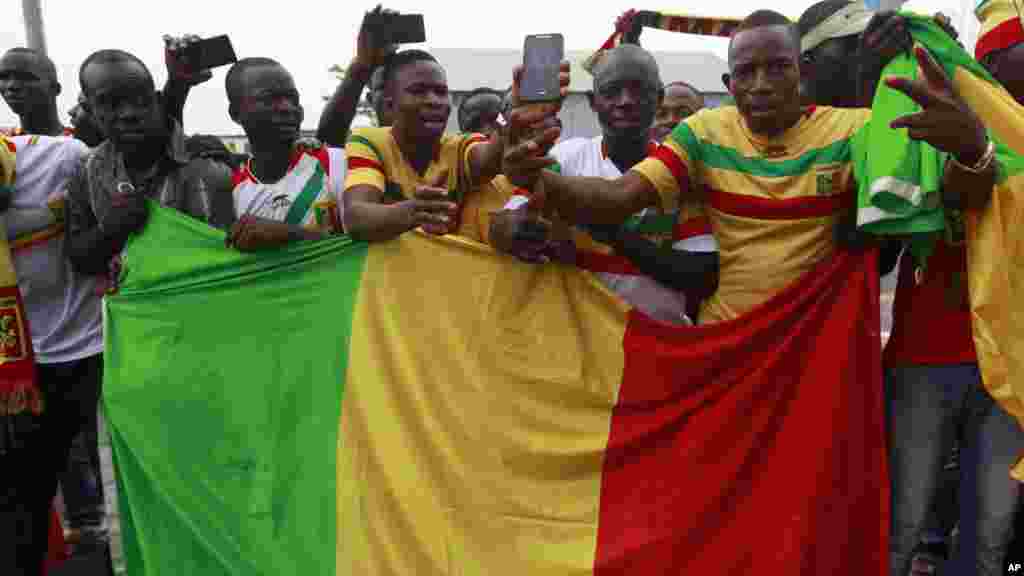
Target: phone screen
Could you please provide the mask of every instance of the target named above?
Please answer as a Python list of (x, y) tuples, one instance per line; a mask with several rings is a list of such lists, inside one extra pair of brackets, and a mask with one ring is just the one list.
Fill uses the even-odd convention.
[(195, 70), (207, 70), (236, 62), (237, 58), (230, 40), (227, 34), (204, 39), (186, 48), (186, 61), (189, 67)]
[(380, 34), (381, 39), (389, 43), (398, 44), (420, 43), (426, 41), (424, 19), (422, 14), (398, 14), (385, 13), (377, 15), (374, 25), (375, 33)]
[(564, 40), (561, 34), (530, 35), (525, 39), (524, 52), (524, 68), (522, 80), (520, 87), (520, 99), (526, 102), (540, 102), (557, 100), (559, 96), (559, 72), (560, 64), (564, 56)]

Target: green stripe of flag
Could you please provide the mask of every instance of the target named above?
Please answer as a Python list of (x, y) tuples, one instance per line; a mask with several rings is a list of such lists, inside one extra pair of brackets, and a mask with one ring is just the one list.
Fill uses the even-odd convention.
[[(152, 204), (145, 232), (132, 238), (126, 250), (124, 276), (119, 293), (105, 299), (104, 408), (112, 438), (118, 477), (126, 561), (132, 576), (220, 575), (239, 574), (300, 576), (335, 573), (336, 528), (336, 442), (353, 312), (368, 250), (345, 237), (293, 244), (278, 250), (247, 255), (224, 249), (224, 234), (173, 211)], [(170, 427), (168, 421), (188, 424)]]

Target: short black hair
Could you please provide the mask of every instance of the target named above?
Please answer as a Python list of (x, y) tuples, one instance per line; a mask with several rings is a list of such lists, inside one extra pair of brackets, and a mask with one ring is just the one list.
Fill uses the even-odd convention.
[(773, 10), (761, 9), (752, 13), (742, 20), (735, 30), (730, 38), (729, 45), (729, 58), (731, 64), (732, 49), (734, 38), (742, 32), (764, 27), (783, 26), (790, 32), (794, 45), (798, 55), (800, 50), (800, 37), (796, 26), (789, 18), (782, 14)]
[(599, 81), (609, 69), (609, 62), (614, 58), (631, 58), (638, 64), (646, 65), (654, 75), (654, 80), (657, 88), (662, 89), (660, 73), (660, 68), (656, 60), (651, 53), (637, 44), (620, 44), (606, 52), (599, 63), (597, 64), (593, 73), (593, 88), (597, 90)]
[(225, 78), (225, 87), (230, 106), (236, 106), (242, 89), (242, 79), (245, 71), (251, 68), (263, 66), (271, 66), (282, 67), (280, 63), (270, 58), (260, 57), (249, 57), (237, 61), (229, 70)]
[(503, 107), (504, 99), (504, 94), (497, 90), (485, 87), (481, 87), (472, 90), (463, 98), (459, 105), (457, 112), (458, 123), (461, 131), (465, 132), (469, 132), (468, 123), (469, 125), (468, 111), (466, 108), (467, 103), (475, 97), (483, 95), (488, 95), (497, 97), (499, 101), (499, 110)]
[(138, 64), (146, 73), (152, 83), (153, 78), (147, 66), (136, 56), (128, 52), (117, 49), (104, 49), (91, 53), (81, 64), (79, 70), (79, 78), (80, 88), (83, 93), (88, 94), (89, 92), (84, 80), (85, 80), (84, 71), (92, 64), (108, 64), (122, 62), (130, 62)]
[(31, 55), (40, 61), (49, 80), (54, 83), (58, 83), (56, 68), (53, 62), (49, 57), (35, 49), (23, 47), (15, 47), (5, 51), (4, 56), (11, 54), (18, 54)]
[(384, 89), (386, 92), (388, 84), (393, 82), (396, 73), (402, 68), (413, 63), (423, 61), (438, 63), (435, 57), (426, 51), (415, 49), (411, 49), (393, 53), (386, 58), (383, 67), (384, 71), (383, 73)]
[(837, 12), (849, 5), (855, 3), (849, 0), (823, 0), (813, 5), (804, 11), (797, 23), (798, 32), (801, 37), (820, 24)]

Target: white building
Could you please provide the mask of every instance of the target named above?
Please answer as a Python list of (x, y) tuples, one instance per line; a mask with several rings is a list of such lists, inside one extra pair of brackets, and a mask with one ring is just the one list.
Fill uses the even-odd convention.
[[(449, 120), (448, 131), (458, 131), (456, 109), (466, 94), (476, 88), (485, 87), (504, 91), (511, 85), (511, 70), (522, 62), (522, 54), (519, 50), (483, 49), (431, 49), (432, 53), (446, 70), (453, 103), (453, 113)], [(681, 80), (692, 85), (704, 94), (709, 107), (717, 106), (727, 93), (721, 80), (722, 74), (727, 72), (727, 63), (713, 53), (707, 52), (652, 52), (660, 68), (661, 79), (666, 83)], [(592, 53), (583, 51), (569, 51), (565, 57), (572, 63), (570, 94), (565, 102), (560, 116), (563, 123), (563, 137), (592, 136), (600, 134), (596, 117), (591, 110), (586, 95), (592, 88), (593, 78), (580, 67), (580, 63)]]

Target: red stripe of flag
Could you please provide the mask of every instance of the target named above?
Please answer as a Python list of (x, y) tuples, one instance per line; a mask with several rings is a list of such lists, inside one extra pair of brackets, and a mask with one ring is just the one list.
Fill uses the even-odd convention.
[(624, 339), (624, 374), (612, 419), (603, 472), (594, 575), (599, 576), (666, 574), (765, 574), (795, 576), (857, 576), (888, 573), (888, 486), (879, 341), (877, 259), (872, 253), (838, 253), (763, 305), (737, 320), (695, 327), (670, 327), (632, 312)]

